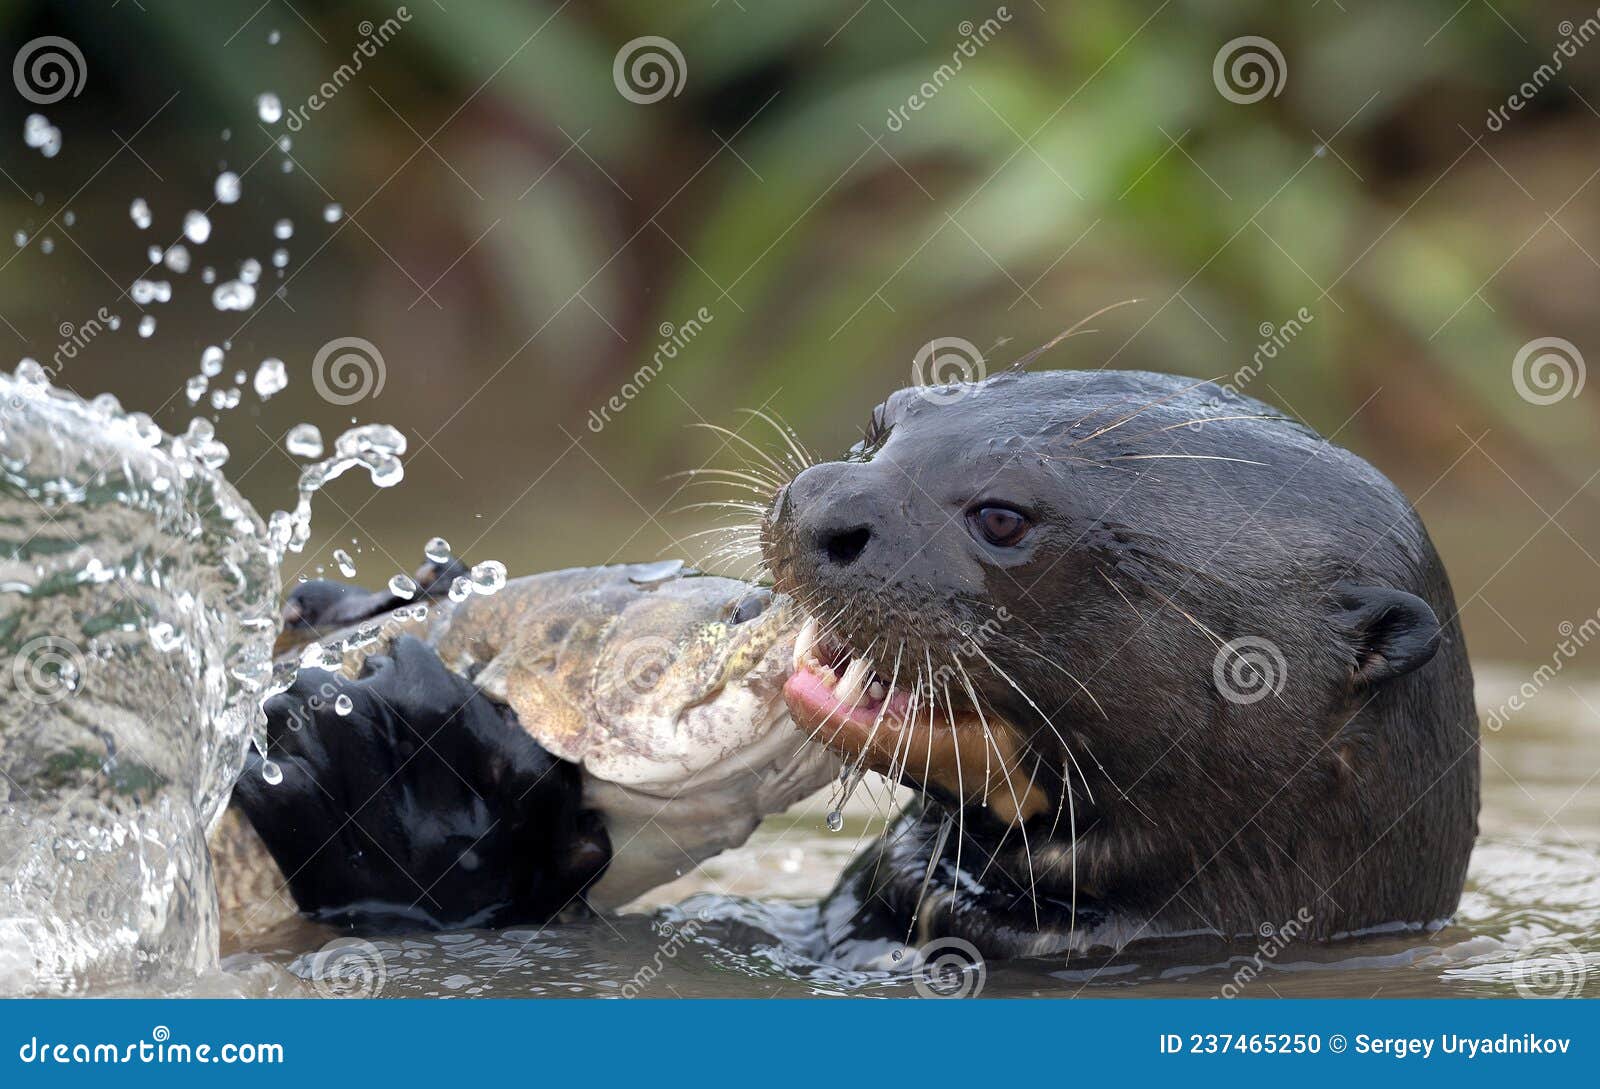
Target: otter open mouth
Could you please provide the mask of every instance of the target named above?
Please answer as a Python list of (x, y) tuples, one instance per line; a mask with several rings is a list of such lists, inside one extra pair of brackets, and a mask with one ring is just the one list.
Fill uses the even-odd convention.
[[(912, 684), (878, 674), (869, 660), (838, 641), (824, 636), (814, 618), (808, 619), (795, 640), (793, 671), (784, 686), (784, 697), (796, 726), (809, 737), (893, 780), (940, 789), (964, 804), (985, 805), (1006, 824), (1028, 819), (1048, 806), (1047, 797), (1036, 783), (1028, 753), (1011, 725), (990, 711), (980, 712), (965, 695), (945, 688), (934, 698), (916, 698)], [(926, 675), (917, 671), (916, 684), (928, 686)]]

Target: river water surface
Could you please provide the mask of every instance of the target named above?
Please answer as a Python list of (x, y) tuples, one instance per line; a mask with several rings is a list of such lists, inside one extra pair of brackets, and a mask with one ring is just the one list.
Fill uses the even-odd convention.
[[(984, 964), (980, 993), (985, 997), (1339, 997), (1600, 996), (1600, 684), (1561, 679), (1500, 730), (1484, 733), (1482, 832), (1455, 922), (1437, 932), (1381, 933), (1320, 946), (1272, 939), (1234, 945), (1193, 940), (1137, 943), (1120, 953)], [(915, 972), (890, 965), (878, 972), (845, 972), (813, 959), (814, 906), (852, 854), (870, 844), (891, 801), (883, 787), (852, 801), (844, 829), (830, 833), (822, 796), (768, 820), (746, 846), (717, 857), (617, 918), (537, 929), (443, 934), (373, 942), (343, 987), (390, 996), (906, 996), (918, 994)], [(223, 972), (202, 982), (202, 993), (318, 993), (316, 956), (336, 935), (298, 920), (224, 949)], [(1498, 706), (1530, 671), (1480, 667), (1480, 707)]]

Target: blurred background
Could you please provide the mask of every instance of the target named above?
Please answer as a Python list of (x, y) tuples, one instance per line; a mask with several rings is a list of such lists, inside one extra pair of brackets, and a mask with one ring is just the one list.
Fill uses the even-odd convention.
[[(1003, 6), (942, 0), (685, 0), (675, 3), (504, 0), (377, 2), (119, 0), (86, 4), (0, 2), (0, 39), (20, 92), (0, 95), (5, 145), (0, 206), (0, 341), (85, 397), (107, 391), (176, 432), (204, 413), (233, 451), (228, 473), (263, 512), (290, 504), (298, 466), (279, 445), (293, 423), (314, 422), (329, 439), (352, 420), (392, 422), (411, 438), (405, 483), (385, 491), (342, 480), (319, 506), (304, 575), (347, 546), (369, 586), (417, 563), (429, 535), (518, 570), (704, 552), (708, 512), (676, 510), (707, 495), (670, 474), (749, 453), (699, 422), (725, 426), (767, 448), (780, 440), (748, 407), (779, 414), (816, 453), (850, 444), (880, 397), (910, 382), (913, 356), (935, 336), (970, 340), (992, 371), (1099, 308), (1133, 298), (1047, 357), (1047, 366), (1140, 368), (1220, 379), (1289, 410), (1379, 465), (1417, 501), (1451, 569), (1477, 659), (1548, 661), (1562, 620), (1580, 623), (1600, 606), (1600, 389), (1581, 390), (1585, 353), (1600, 359), (1600, 15), (1584, 3), (1453, 0), (1200, 3), (1195, 0), (1016, 0)], [(218, 411), (183, 395), (205, 346), (229, 344), (219, 389), (269, 356), (284, 359), (291, 384), (265, 404), (246, 385), (238, 407)], [(371, 343), (363, 397), (334, 404), (311, 381), (319, 350), (343, 337)], [(74, 95), (21, 95), (29, 45), (56, 36), (77, 49)], [(252, 257), (263, 266), (253, 307), (218, 311), (211, 294)], [(206, 211), (213, 229), (203, 245), (182, 238), (186, 212)], [(237, 203), (218, 203), (214, 180), (225, 170), (241, 176)], [(187, 271), (151, 264), (176, 243), (190, 251)], [(165, 303), (132, 291), (139, 278), (171, 284)], [(60, 133), (22, 137), (32, 112)], [(85, 337), (103, 307), (120, 325)]]

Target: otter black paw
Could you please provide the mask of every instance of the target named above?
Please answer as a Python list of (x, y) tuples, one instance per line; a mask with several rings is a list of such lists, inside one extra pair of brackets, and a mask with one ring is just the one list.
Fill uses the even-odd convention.
[(582, 809), (579, 770), (545, 752), (519, 724), (514, 714), (447, 669), (430, 647), (414, 637), (396, 639), (390, 655), (370, 656), (358, 681), (322, 670), (302, 670), (291, 688), (267, 702), (269, 757), (282, 774), (271, 774), (253, 751), (233, 795), (272, 854), (301, 910), (327, 923), (361, 931), (493, 926), (546, 921), (569, 907), (604, 869), (611, 852), (598, 816)]

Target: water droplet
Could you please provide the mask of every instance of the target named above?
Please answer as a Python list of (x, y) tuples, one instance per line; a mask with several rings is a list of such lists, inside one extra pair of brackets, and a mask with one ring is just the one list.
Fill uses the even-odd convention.
[(185, 273), (189, 270), (191, 261), (188, 249), (181, 245), (174, 245), (167, 250), (164, 256), (164, 264), (172, 271), (180, 274)]
[(212, 345), (204, 349), (201, 356), (201, 368), (204, 375), (213, 377), (221, 372), (224, 356), (222, 348)]
[(316, 426), (308, 423), (301, 423), (291, 428), (286, 437), (285, 444), (286, 448), (291, 455), (307, 458), (317, 458), (323, 456), (324, 446), (322, 435)]
[(214, 185), (214, 193), (217, 201), (223, 204), (233, 204), (239, 199), (241, 190), (239, 175), (231, 171), (225, 171), (217, 176)]
[(220, 311), (243, 311), (253, 306), (256, 298), (256, 290), (252, 285), (236, 280), (220, 284), (215, 287), (212, 294), (213, 307)]
[(275, 268), (282, 269), (287, 266), (289, 259), (289, 252), (284, 248), (280, 247), (273, 252), (272, 257), (272, 263)]
[(25, 119), (24, 130), (24, 139), (27, 146), (39, 149), (45, 158), (52, 158), (59, 152), (61, 145), (61, 133), (59, 128), (51, 125), (43, 115), (31, 114)]
[(191, 243), (198, 245), (203, 244), (209, 239), (211, 232), (211, 223), (205, 213), (197, 210), (192, 210), (185, 214), (183, 231), (185, 235)]
[(49, 123), (42, 114), (33, 113), (26, 117), (24, 125), (24, 139), (27, 146), (35, 148), (42, 146), (50, 127)]
[(40, 249), (41, 253), (47, 255), (53, 252), (54, 248), (53, 238), (47, 237), (40, 240)]
[(335, 223), (343, 216), (342, 206), (338, 203), (328, 203), (323, 210), (323, 218), (326, 223)]
[(28, 236), (25, 231), (19, 229), (15, 232), (13, 237), (15, 243), (19, 248), (25, 246), (28, 240)]
[(449, 542), (441, 537), (434, 537), (425, 542), (424, 553), (427, 559), (434, 563), (443, 564), (448, 563), (452, 557), (452, 550)]
[(289, 240), (293, 235), (294, 229), (292, 221), (286, 218), (278, 220), (274, 226), (274, 236), (280, 240)]
[(141, 230), (149, 228), (154, 221), (148, 204), (144, 198), (135, 198), (130, 205), (130, 216), (135, 225)]
[(891, 959), (896, 962), (900, 962), (904, 956), (904, 950), (897, 948), (891, 952)]
[(190, 404), (196, 404), (204, 394), (208, 386), (208, 378), (203, 375), (196, 375), (187, 379), (185, 387), (186, 395)]
[(346, 550), (340, 548), (333, 551), (332, 556), (342, 576), (346, 578), (353, 578), (356, 574), (356, 567), (352, 558)]
[(471, 580), (475, 592), (486, 595), (498, 592), (506, 584), (506, 569), (504, 564), (498, 561), (490, 560), (475, 565), (471, 570)]
[(837, 832), (843, 829), (844, 823), (844, 819), (842, 813), (836, 809), (829, 812), (826, 817), (826, 822), (828, 830), (832, 832)]
[(272, 29), (267, 36), (267, 41), (269, 45), (277, 45), (281, 39), (281, 33), (276, 29)]
[(339, 694), (334, 701), (334, 709), (337, 714), (341, 716), (346, 716), (350, 714), (353, 709), (353, 702), (349, 696), (345, 694)]
[(152, 315), (147, 314), (141, 317), (138, 327), (138, 335), (142, 338), (149, 338), (154, 332), (156, 328), (156, 318)]
[(259, 280), (262, 266), (255, 258), (249, 258), (242, 262), (240, 268), (239, 281), (248, 285), (255, 285)]
[(277, 785), (282, 782), (283, 776), (282, 770), (276, 762), (269, 760), (263, 760), (261, 767), (261, 774), (263, 781), (270, 785)]
[(402, 599), (409, 600), (416, 595), (418, 588), (416, 583), (410, 576), (403, 574), (397, 574), (389, 580), (388, 587), (391, 594)]
[(283, 111), (281, 101), (275, 93), (266, 92), (259, 95), (257, 99), (258, 116), (264, 124), (275, 124), (281, 119)]
[(284, 362), (280, 359), (270, 357), (262, 361), (254, 377), (253, 384), (255, 391), (262, 400), (266, 400), (287, 387), (288, 379)]

